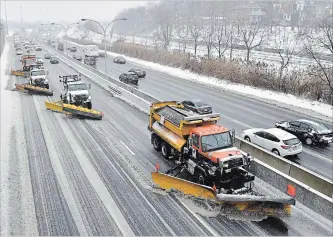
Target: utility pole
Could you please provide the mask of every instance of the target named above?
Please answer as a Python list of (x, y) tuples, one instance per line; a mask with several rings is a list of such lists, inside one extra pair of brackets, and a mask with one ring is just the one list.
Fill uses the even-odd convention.
[(7, 16), (6, 5), (6, 1), (4, 1), (5, 7), (5, 11), (6, 25), (6, 33), (8, 36), (8, 25)]

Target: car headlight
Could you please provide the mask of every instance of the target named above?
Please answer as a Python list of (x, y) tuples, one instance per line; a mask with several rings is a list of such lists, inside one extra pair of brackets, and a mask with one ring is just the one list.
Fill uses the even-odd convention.
[(46, 79), (45, 78), (44, 83), (48, 83), (48, 79)]

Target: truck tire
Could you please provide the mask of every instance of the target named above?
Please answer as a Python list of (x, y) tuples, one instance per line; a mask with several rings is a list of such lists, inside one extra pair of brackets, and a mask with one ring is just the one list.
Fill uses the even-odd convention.
[(161, 152), (163, 157), (167, 159), (168, 159), (171, 151), (170, 147), (167, 143), (163, 142), (161, 146)]
[(151, 140), (152, 138), (152, 142), (154, 149), (158, 152), (162, 151), (161, 150), (161, 141), (159, 137), (157, 135), (153, 134)]
[(90, 109), (92, 109), (92, 103), (90, 102), (87, 103), (87, 108)]
[(46, 88), (47, 89), (49, 89), (49, 85), (47, 83)]

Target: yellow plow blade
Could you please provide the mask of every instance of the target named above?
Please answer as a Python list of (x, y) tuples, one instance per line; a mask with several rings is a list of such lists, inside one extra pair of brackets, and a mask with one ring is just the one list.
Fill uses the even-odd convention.
[(20, 76), (24, 76), (24, 72), (23, 71), (15, 70), (12, 69), (11, 71), (11, 75)]
[(23, 85), (15, 84), (16, 89), (20, 90), (21, 91), (25, 91), (25, 89)]
[(158, 187), (167, 191), (172, 190), (172, 189), (180, 191), (186, 195), (189, 195), (194, 196), (199, 198), (212, 199), (216, 200), (215, 199), (216, 194), (215, 193), (213, 189), (207, 186), (200, 185), (192, 182), (181, 179), (165, 174), (158, 172), (152, 172), (152, 179), (155, 184), (159, 186)]
[(176, 190), (181, 192), (185, 195), (192, 196), (213, 201), (214, 205), (217, 205), (221, 207), (231, 207), (235, 212), (246, 213), (257, 213), (268, 216), (282, 217), (283, 216), (290, 216), (291, 212), (291, 205), (295, 205), (295, 200), (291, 198), (274, 198), (263, 196), (258, 196), (250, 194), (216, 194), (216, 191), (211, 187), (198, 184), (162, 173), (155, 171), (151, 173), (152, 175), (152, 180), (155, 185), (159, 188), (163, 190), (169, 191)]
[(63, 112), (63, 109), (62, 104), (57, 102), (53, 102), (45, 101), (45, 105), (47, 110), (55, 111), (59, 112)]

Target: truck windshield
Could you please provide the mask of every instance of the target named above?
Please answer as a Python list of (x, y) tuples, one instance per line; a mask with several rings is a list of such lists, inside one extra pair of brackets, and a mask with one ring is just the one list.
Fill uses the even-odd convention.
[(222, 149), (224, 148), (231, 147), (232, 145), (232, 139), (229, 132), (225, 132), (223, 133), (215, 134), (204, 136), (203, 135), (201, 139), (202, 147), (202, 151), (205, 152)]
[(45, 75), (45, 71), (32, 71), (31, 74), (31, 76), (41, 76)]
[(68, 85), (68, 89), (71, 91), (82, 90), (87, 90), (86, 84), (70, 84), (72, 85)]

